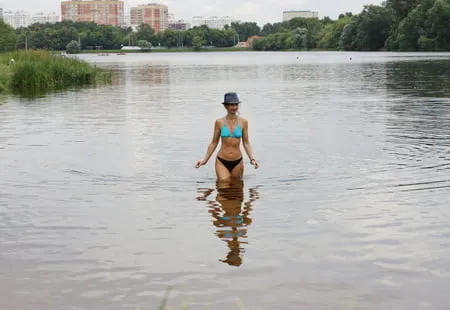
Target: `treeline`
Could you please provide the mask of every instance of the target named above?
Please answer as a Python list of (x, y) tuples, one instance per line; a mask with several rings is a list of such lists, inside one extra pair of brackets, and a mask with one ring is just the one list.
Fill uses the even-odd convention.
[(4, 45), (5, 49), (9, 50), (20, 49), (26, 49), (66, 50), (69, 43), (78, 42), (81, 49), (119, 49), (125, 46), (129, 46), (154, 47), (158, 46), (171, 48), (174, 47), (195, 47), (199, 48), (203, 46), (231, 47), (238, 43), (239, 36), (235, 28), (239, 25), (227, 26), (225, 30), (211, 29), (206, 26), (196, 27), (183, 31), (172, 30), (168, 29), (164, 31), (156, 33), (149, 24), (141, 24), (134, 32), (131, 27), (125, 28), (108, 25), (101, 25), (90, 22), (82, 22), (62, 21), (64, 22), (41, 24), (36, 23), (25, 28), (25, 27), (14, 29), (3, 23), (0, 27), (0, 44), (3, 38), (8, 38), (8, 47)]
[(379, 5), (366, 5), (360, 14), (355, 15), (351, 13), (341, 14), (336, 22), (326, 17), (322, 20), (314, 19), (295, 19), (285, 22), (265, 25), (261, 31), (263, 38), (255, 42), (253, 48), (257, 50), (315, 49), (313, 48), (334, 50), (361, 51), (394, 50), (411, 51), (446, 51), (450, 50), (450, 0), (388, 0)]
[[(28, 27), (14, 30), (0, 21), (0, 50), (8, 50), (28, 48), (33, 49), (65, 50), (70, 42), (73, 50), (86, 49), (119, 49), (123, 46), (140, 46), (145, 49), (151, 47), (192, 47), (198, 49), (204, 46), (231, 47), (239, 42), (246, 41), (250, 36), (257, 35), (263, 36), (253, 42), (253, 50), (268, 50), (272, 51), (293, 49), (300, 50), (322, 49), (331, 50), (362, 51), (391, 50), (416, 51), (418, 50), (429, 51), (450, 50), (450, 0), (387, 0), (380, 5), (368, 5), (357, 15), (350, 13), (341, 14), (337, 20), (333, 20), (328, 17), (322, 19), (312, 18), (297, 18), (284, 22), (264, 25), (261, 29), (255, 22), (233, 23), (222, 30), (214, 29), (203, 26), (182, 31), (168, 30), (156, 33), (149, 25), (140, 25), (136, 30), (92, 23), (79, 23), (68, 21), (51, 24), (34, 24)], [(78, 41), (79, 47), (75, 46)]]

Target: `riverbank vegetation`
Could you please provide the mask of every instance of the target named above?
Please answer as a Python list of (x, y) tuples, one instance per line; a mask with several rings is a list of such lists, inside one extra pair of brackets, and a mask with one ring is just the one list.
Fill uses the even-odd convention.
[[(141, 53), (144, 51), (138, 50), (122, 50), (118, 49), (116, 50), (83, 50), (82, 53), (91, 54), (97, 54), (104, 55), (106, 54)], [(155, 53), (186, 53), (193, 52), (192, 48), (185, 47), (185, 48), (178, 47), (168, 48), (164, 47), (162, 48), (153, 48), (148, 52)], [(253, 49), (246, 47), (225, 47), (223, 48), (199, 48), (203, 52), (239, 52), (250, 51)]]
[(35, 96), (47, 93), (47, 92), (88, 85), (94, 85), (98, 83), (110, 83), (112, 79), (111, 73), (100, 69), (84, 61), (74, 58), (66, 57), (46, 51), (18, 51), (0, 54), (0, 93), (12, 93), (27, 96)]
[[(17, 48), (24, 49), (66, 50), (69, 43), (79, 42), (81, 50), (119, 50), (124, 46), (141, 46), (144, 51), (162, 51), (176, 48), (180, 51), (207, 51), (233, 47), (239, 42), (245, 42), (249, 37), (257, 35), (262, 37), (253, 41), (252, 49), (257, 50), (315, 50), (376, 51), (380, 50), (399, 51), (450, 51), (450, 0), (387, 0), (379, 5), (366, 5), (359, 14), (343, 13), (335, 20), (328, 17), (319, 18), (297, 18), (284, 22), (268, 23), (261, 27), (254, 22), (233, 23), (221, 30), (211, 29), (206, 26), (195, 27), (191, 29), (178, 31), (170, 29), (157, 33), (148, 25), (140, 25), (135, 31), (130, 27), (117, 27), (92, 23), (81, 23), (66, 21), (53, 24), (34, 24), (27, 27), (5, 32), (0, 28), (0, 45), (9, 50)], [(150, 47), (163, 48), (158, 50)]]
[(311, 49), (317, 48), (332, 50), (359, 51), (376, 51), (380, 50), (399, 51), (450, 51), (450, 0), (387, 0), (381, 5), (366, 5), (360, 14), (355, 15), (351, 13), (341, 14), (336, 21), (326, 18), (322, 20), (314, 19), (294, 19), (286, 22), (263, 26), (261, 33), (265, 36), (252, 46), (257, 50)]

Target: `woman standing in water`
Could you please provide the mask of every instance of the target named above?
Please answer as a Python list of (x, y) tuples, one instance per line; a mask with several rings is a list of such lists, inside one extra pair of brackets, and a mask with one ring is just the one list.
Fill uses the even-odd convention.
[(215, 162), (215, 169), (218, 180), (242, 179), (244, 168), (242, 153), (240, 147), (241, 138), (245, 150), (250, 160), (255, 169), (259, 168), (259, 164), (253, 156), (251, 144), (249, 140), (248, 127), (248, 121), (238, 116), (238, 112), (240, 101), (236, 93), (233, 92), (224, 94), (224, 100), (223, 104), (227, 112), (226, 116), (215, 121), (213, 136), (212, 140), (209, 145), (205, 156), (203, 160), (198, 161), (195, 167), (198, 168), (206, 164), (217, 147), (220, 137), (222, 143)]

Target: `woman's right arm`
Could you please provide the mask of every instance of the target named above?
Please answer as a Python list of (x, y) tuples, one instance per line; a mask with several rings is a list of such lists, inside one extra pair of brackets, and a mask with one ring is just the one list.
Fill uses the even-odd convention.
[(212, 140), (211, 141), (207, 149), (204, 159), (198, 162), (197, 163), (196, 168), (201, 167), (199, 166), (204, 165), (207, 163), (214, 152), (219, 142), (220, 134), (220, 127), (219, 120), (216, 120), (215, 122)]

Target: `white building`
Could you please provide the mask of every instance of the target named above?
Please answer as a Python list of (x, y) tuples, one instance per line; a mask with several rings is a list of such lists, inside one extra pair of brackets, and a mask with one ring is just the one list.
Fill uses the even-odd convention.
[(129, 27), (133, 26), (131, 24), (131, 16), (129, 12), (125, 13), (124, 14), (124, 19), (123, 26), (125, 27)]
[(33, 14), (32, 19), (31, 17), (32, 23), (38, 23), (42, 24), (49, 23), (55, 23), (60, 21), (60, 19), (57, 13), (51, 12), (53, 13), (39, 13)]
[(0, 8), (0, 19), (3, 19), (3, 8)]
[(317, 11), (314, 11), (305, 10), (301, 11), (283, 11), (282, 19), (283, 21), (287, 21), (291, 19), (300, 17), (301, 18), (318, 18), (319, 14)]
[(171, 13), (173, 14), (169, 14), (169, 17), (168, 28), (174, 30), (186, 30), (191, 28), (191, 23), (187, 22), (186, 20), (180, 19), (176, 19), (176, 18), (175, 14)]
[(3, 18), (5, 22), (6, 23), (10, 25), (14, 28), (24, 27), (28, 27), (31, 23), (31, 18), (28, 12), (22, 11), (15, 11), (17, 12), (9, 11), (5, 11), (3, 14)]
[(227, 25), (231, 26), (232, 21), (233, 22), (238, 22), (229, 16), (194, 16), (192, 20), (192, 27), (206, 25), (210, 28), (215, 29), (222, 29)]
[(184, 20), (169, 20), (169, 24), (168, 28), (174, 30), (186, 30), (191, 28), (191, 24)]

